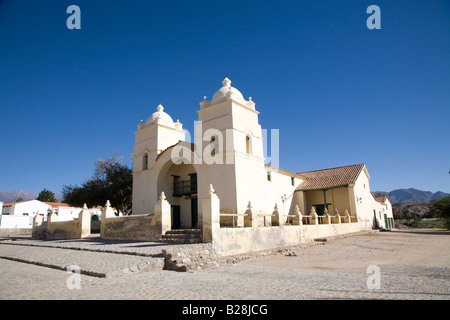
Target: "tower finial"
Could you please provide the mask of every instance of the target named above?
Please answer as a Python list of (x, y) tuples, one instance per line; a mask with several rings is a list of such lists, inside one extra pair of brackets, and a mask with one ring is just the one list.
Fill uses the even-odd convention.
[(164, 108), (160, 103), (157, 107), (157, 111), (160, 112), (161, 112), (165, 109)]
[(231, 85), (231, 82), (228, 78), (227, 76), (223, 81), (222, 84), (223, 82), (223, 86), (228, 87)]

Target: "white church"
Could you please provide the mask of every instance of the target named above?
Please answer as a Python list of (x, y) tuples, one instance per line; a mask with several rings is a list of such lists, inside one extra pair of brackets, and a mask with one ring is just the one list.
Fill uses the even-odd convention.
[(262, 129), (258, 121), (258, 112), (251, 97), (247, 101), (240, 91), (231, 86), (231, 81), (225, 77), (222, 87), (217, 90), (210, 101), (205, 98), (200, 104), (194, 144), (185, 140), (187, 132), (179, 121), (174, 121), (160, 104), (157, 109), (145, 122), (141, 121), (135, 133), (133, 176), (133, 216), (152, 214), (162, 192), (171, 207), (171, 229), (202, 228), (202, 199), (208, 196), (210, 185), (214, 186), (215, 193), (220, 199), (220, 209), (221, 221), (227, 216), (240, 218), (251, 208), (261, 216), (273, 216), (273, 212), (279, 214), (284, 224), (289, 224), (289, 218), (299, 214), (319, 219), (323, 217), (337, 217), (340, 224), (341, 217), (348, 216), (348, 222), (356, 222), (364, 229), (380, 228), (385, 229), (393, 228), (392, 206), (387, 197), (377, 198), (370, 192), (369, 182), (370, 176), (365, 164), (358, 164), (314, 171), (294, 173), (274, 167), (265, 164)]

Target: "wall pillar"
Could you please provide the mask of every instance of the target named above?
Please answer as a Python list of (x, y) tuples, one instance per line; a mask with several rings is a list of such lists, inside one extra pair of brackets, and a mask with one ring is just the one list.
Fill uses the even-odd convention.
[(33, 219), (33, 228), (39, 227), (39, 226), (43, 225), (44, 221), (44, 215), (37, 211), (35, 217)]
[(49, 225), (54, 222), (58, 221), (58, 217), (56, 213), (56, 209), (54, 207), (48, 217), (48, 223)]
[(279, 210), (277, 204), (276, 202), (273, 213), (272, 214), (272, 226), (282, 226), (284, 221), (283, 220), (283, 215), (280, 216)]
[(83, 208), (79, 215), (79, 219), (81, 226), (81, 238), (83, 238), (89, 236), (91, 232), (91, 217), (86, 204), (84, 204)]
[(203, 242), (213, 242), (215, 230), (216, 231), (220, 229), (220, 200), (216, 194), (211, 183), (209, 187), (208, 193), (202, 200), (202, 213), (203, 229)]
[(299, 208), (297, 204), (294, 209), (294, 215), (292, 224), (295, 225), (303, 225), (303, 218)]
[(248, 215), (244, 217), (244, 227), (257, 227), (256, 216), (257, 215), (253, 213), (251, 202), (249, 201), (246, 212), (244, 212)]
[(318, 225), (319, 223), (318, 219), (318, 215), (317, 214), (314, 206), (312, 207), (311, 208), (311, 213), (310, 211), (311, 220), (310, 224), (313, 224)]
[(109, 200), (108, 199), (105, 205), (102, 209), (101, 224), (101, 230), (100, 234), (102, 239), (104, 236), (104, 235), (106, 220), (109, 218), (116, 217), (112, 208)]
[(295, 193), (297, 204), (299, 208), (300, 212), (306, 213), (308, 212), (307, 208), (306, 197), (306, 193), (303, 191), (295, 191)]
[(338, 224), (341, 224), (341, 217), (337, 208), (336, 207), (335, 214), (337, 221)]
[(155, 216), (157, 225), (161, 225), (161, 235), (163, 235), (169, 230), (171, 230), (171, 208), (170, 204), (166, 199), (165, 193), (161, 191), (161, 194), (159, 198), (159, 200), (155, 205)]
[(355, 196), (354, 187), (352, 186), (350, 187), (349, 185), (348, 190), (349, 198), (350, 212), (350, 216), (357, 216), (356, 201), (357, 201)]
[(108, 218), (115, 217), (115, 216), (114, 212), (112, 208), (109, 200), (108, 199), (105, 205), (102, 209), (102, 222), (106, 219)]

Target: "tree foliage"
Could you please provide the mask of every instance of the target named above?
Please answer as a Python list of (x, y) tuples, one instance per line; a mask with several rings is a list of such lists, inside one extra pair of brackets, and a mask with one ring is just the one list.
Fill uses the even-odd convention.
[(94, 175), (88, 179), (80, 186), (63, 186), (62, 194), (64, 202), (70, 205), (79, 207), (86, 203), (88, 207), (99, 206), (103, 206), (108, 199), (113, 206), (126, 215), (131, 214), (132, 194), (132, 170), (122, 161), (120, 156), (115, 154), (105, 160), (99, 159), (96, 161)]
[(450, 229), (450, 196), (447, 196), (435, 201), (433, 205), (433, 209), (434, 209), (437, 215), (445, 219), (446, 223), (446, 227)]
[(55, 198), (55, 194), (51, 191), (44, 188), (39, 194), (37, 198), (35, 199), (44, 202), (57, 202), (57, 199)]
[(377, 197), (381, 197), (385, 196), (388, 197), (388, 194), (386, 193), (378, 192), (374, 195)]

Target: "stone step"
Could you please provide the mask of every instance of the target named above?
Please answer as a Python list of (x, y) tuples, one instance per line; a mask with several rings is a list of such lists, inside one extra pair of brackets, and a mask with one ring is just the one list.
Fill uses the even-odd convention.
[(202, 233), (202, 229), (172, 229), (174, 230), (170, 230), (166, 231), (166, 234), (200, 234)]
[(180, 234), (174, 233), (167, 233), (163, 235), (163, 238), (181, 238), (179, 239), (187, 238), (185, 239), (194, 238), (201, 238), (201, 236), (200, 234), (188, 233), (178, 233)]
[(168, 243), (188, 244), (191, 243), (201, 243), (202, 241), (202, 230), (200, 229), (177, 229), (173, 230), (168, 231), (163, 235), (161, 240)]
[(202, 239), (200, 238), (190, 238), (186, 239), (174, 238), (164, 238), (161, 240), (168, 243), (185, 244), (202, 243)]

